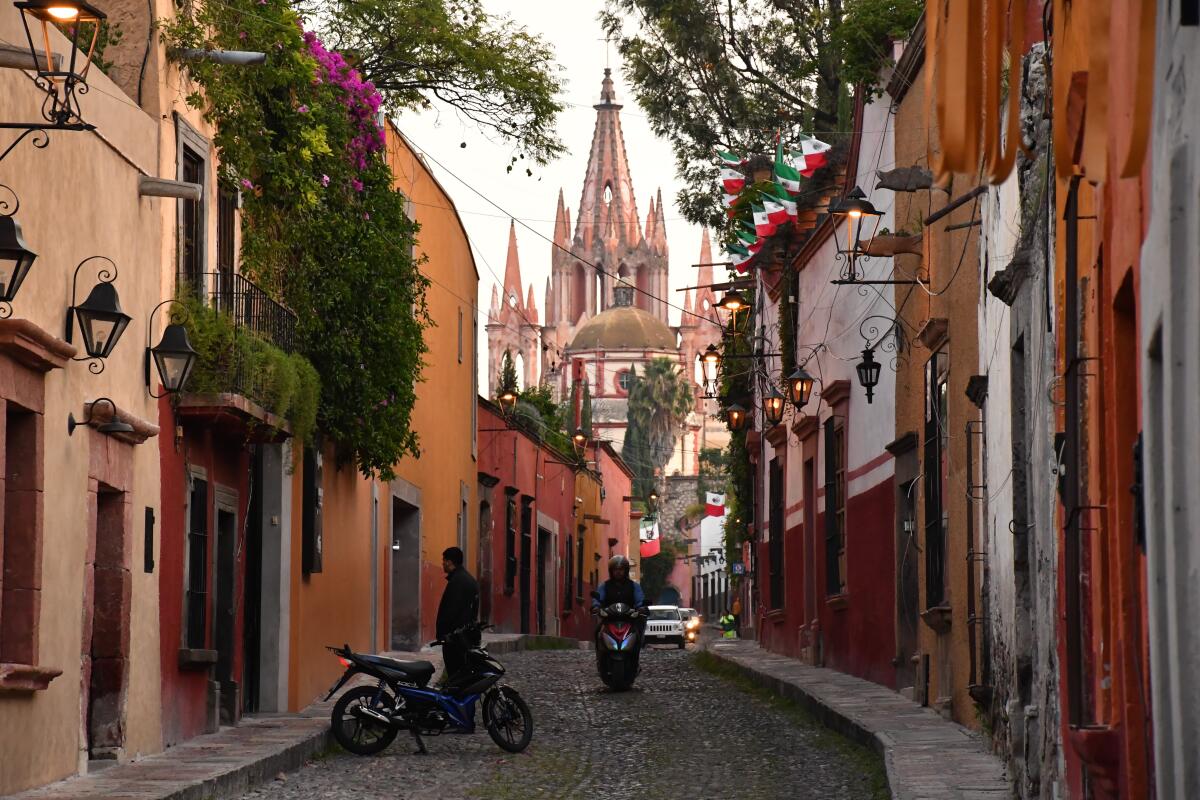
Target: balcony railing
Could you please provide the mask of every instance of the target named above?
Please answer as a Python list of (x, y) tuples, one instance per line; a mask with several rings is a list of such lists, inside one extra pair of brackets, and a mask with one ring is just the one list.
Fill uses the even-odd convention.
[(206, 273), (205, 285), (208, 289), (208, 300), (213, 308), (230, 316), (236, 327), (251, 331), (290, 355), (295, 347), (297, 318), (294, 313), (268, 295), (266, 291), (241, 275), (227, 272)]

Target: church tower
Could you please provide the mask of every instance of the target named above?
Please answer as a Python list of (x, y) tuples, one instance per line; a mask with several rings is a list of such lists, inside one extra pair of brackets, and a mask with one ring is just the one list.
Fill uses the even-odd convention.
[(489, 396), (495, 397), (498, 375), (504, 352), (508, 350), (517, 367), (517, 372), (523, 386), (533, 386), (539, 384), (540, 330), (532, 284), (526, 298), (523, 293), (514, 221), (510, 226), (510, 230), (502, 298), (494, 286), (486, 327), (489, 351), (488, 356), (489, 371), (488, 380)]

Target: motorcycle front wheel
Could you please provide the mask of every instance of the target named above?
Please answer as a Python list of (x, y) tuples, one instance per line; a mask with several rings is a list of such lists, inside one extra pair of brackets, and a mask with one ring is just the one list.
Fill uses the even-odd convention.
[(528, 705), (514, 689), (507, 687), (502, 687), (485, 698), (483, 708), (484, 722), (493, 741), (502, 749), (508, 752), (517, 753), (523, 751), (531, 741), (533, 733), (533, 718)]
[(381, 752), (394, 740), (398, 732), (396, 728), (361, 719), (353, 714), (354, 709), (359, 706), (378, 710), (386, 714), (390, 710), (385, 704), (373, 702), (378, 692), (378, 687), (361, 686), (348, 690), (337, 700), (331, 715), (331, 724), (333, 736), (340, 746), (349, 752), (359, 755), (371, 755)]

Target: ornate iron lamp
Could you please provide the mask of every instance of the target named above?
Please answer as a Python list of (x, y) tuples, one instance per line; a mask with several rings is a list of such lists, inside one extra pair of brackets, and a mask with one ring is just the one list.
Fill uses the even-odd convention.
[(784, 415), (785, 405), (785, 397), (776, 389), (772, 387), (768, 393), (763, 397), (762, 403), (764, 416), (767, 421), (772, 427), (781, 423)]
[(502, 413), (506, 419), (511, 417), (518, 399), (517, 393), (511, 389), (503, 389), (497, 397), (497, 402), (500, 407)]
[[(836, 242), (839, 254), (847, 258), (848, 266), (845, 278), (833, 283), (859, 283), (856, 267), (856, 259), (861, 254), (860, 243), (863, 217), (880, 217), (883, 213), (874, 207), (860, 187), (856, 186), (848, 195), (830, 207), (829, 212), (832, 216), (846, 219), (845, 240)], [(838, 233), (835, 226), (835, 239)]]
[[(150, 396), (157, 398), (170, 394), (177, 394), (183, 390), (198, 355), (189, 343), (186, 327), (180, 322), (172, 321), (165, 328), (158, 344), (152, 347), (150, 345), (154, 314), (162, 306), (176, 303), (176, 300), (168, 300), (161, 303), (153, 309), (149, 317), (145, 363), (145, 380)], [(155, 394), (152, 389), (150, 366), (152, 360), (164, 390), (161, 394)]]
[(802, 409), (807, 403), (810, 397), (814, 382), (814, 378), (801, 366), (787, 378), (786, 391), (787, 400), (798, 410)]
[(873, 399), (873, 391), (878, 382), (881, 368), (880, 363), (875, 361), (872, 349), (862, 350), (863, 360), (855, 366), (859, 381), (866, 391), (867, 402), (871, 403)]
[(726, 407), (726, 423), (730, 430), (735, 432), (744, 429), (746, 422), (747, 409), (736, 402)]
[(104, 434), (121, 433), (133, 433), (135, 428), (118, 418), (116, 405), (110, 398), (100, 397), (89, 404), (87, 415), (83, 421), (77, 421), (74, 417), (73, 412), (68, 414), (68, 435), (71, 436), (78, 425), (87, 425), (92, 423), (95, 407), (102, 402), (107, 403), (112, 409), (112, 417), (107, 421), (97, 426), (97, 431)]
[(721, 301), (716, 304), (718, 308), (721, 308), (731, 313), (735, 313), (748, 307), (748, 303), (742, 294), (736, 290), (731, 290), (724, 295)]
[(10, 212), (8, 202), (0, 199), (0, 319), (12, 316), (12, 302), (15, 298), (37, 255), (25, 244), (19, 224), (13, 217), (19, 207), (19, 202), (15, 198)]
[[(32, 62), (38, 66), (35, 81), (47, 95), (41, 112), (49, 127), (68, 129), (91, 129), (81, 119), (77, 96), (87, 93), (86, 77), (91, 65), (91, 58), (98, 40), (101, 25), (107, 16), (103, 11), (81, 0), (25, 0), (14, 4), (20, 11)], [(63, 32), (70, 39), (71, 51), (64, 64), (58, 65), (51, 46), (50, 27), (67, 26)], [(35, 45), (31, 22), (35, 28), (40, 25), (40, 40), (46, 49), (40, 55)]]
[(583, 428), (577, 428), (572, 436), (572, 444), (578, 457), (583, 457), (588, 440), (588, 438)]
[[(98, 374), (104, 370), (104, 361), (113, 350), (132, 318), (121, 310), (118, 292), (112, 283), (117, 276), (117, 267), (110, 259), (100, 256), (91, 256), (76, 266), (72, 289), (72, 305), (67, 312), (65, 340), (69, 343), (73, 341), (74, 319), (78, 320), (86, 356), (73, 360), (90, 360), (89, 369), (93, 374)], [(77, 280), (80, 268), (90, 260), (105, 260), (112, 266), (111, 273), (107, 267), (99, 270), (98, 281), (82, 304), (76, 304)]]

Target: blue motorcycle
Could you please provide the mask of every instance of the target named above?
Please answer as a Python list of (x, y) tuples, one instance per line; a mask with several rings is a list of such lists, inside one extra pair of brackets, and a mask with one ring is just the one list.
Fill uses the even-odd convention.
[(414, 738), (418, 755), (427, 753), (422, 737), (449, 733), (468, 734), (476, 732), (476, 704), (481, 702), (484, 726), (497, 746), (513, 754), (525, 750), (533, 736), (533, 719), (529, 708), (516, 690), (498, 683), (506, 670), (478, 643), (480, 632), (492, 626), (475, 624), (459, 629), (430, 645), (439, 647), (448, 641), (467, 648), (465, 666), (438, 689), (427, 686), (436, 668), (428, 661), (403, 661), (387, 657), (353, 652), (348, 644), (340, 648), (327, 647), (347, 669), (325, 697), (326, 701), (356, 675), (366, 675), (374, 683), (352, 687), (340, 697), (333, 707), (331, 725), (334, 738), (347, 751), (360, 755), (373, 755), (385, 749), (401, 731), (408, 730)]

